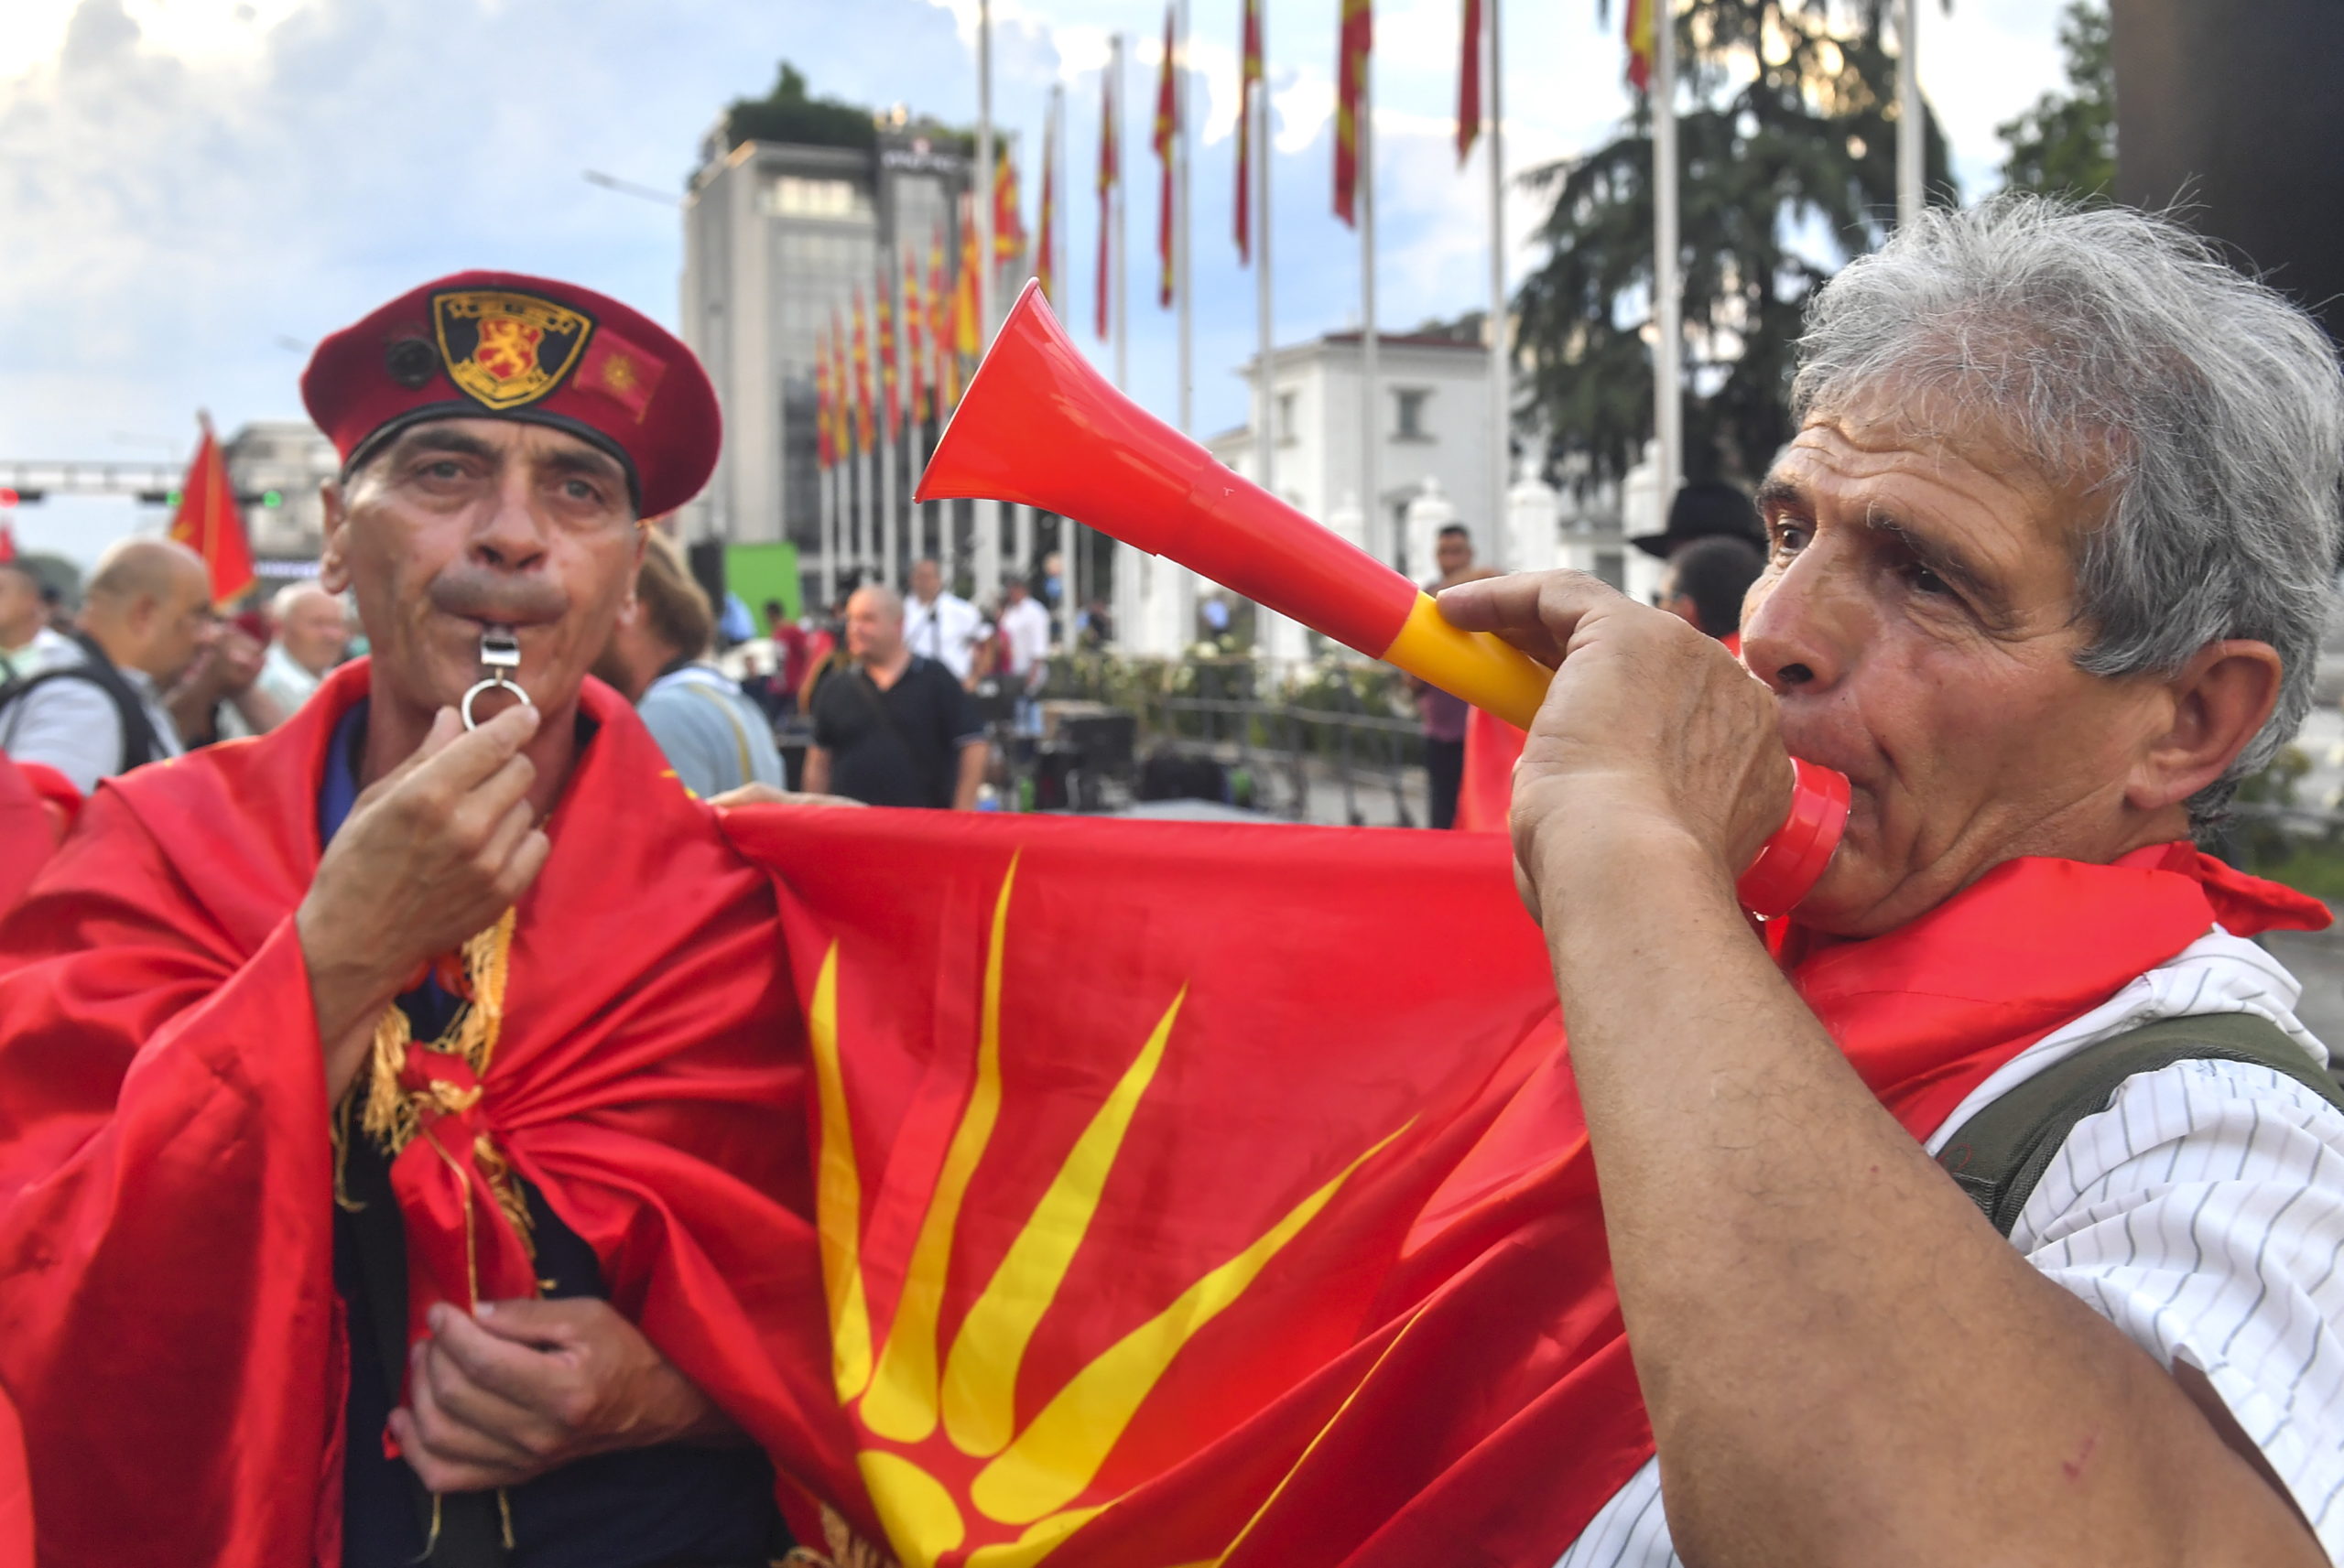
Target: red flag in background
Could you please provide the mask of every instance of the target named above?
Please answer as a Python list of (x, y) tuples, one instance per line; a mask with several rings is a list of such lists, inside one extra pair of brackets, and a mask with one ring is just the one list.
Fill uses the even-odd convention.
[(927, 301), (931, 351), (934, 356), (933, 380), (939, 421), (948, 416), (959, 395), (952, 297), (947, 283), (945, 242), (941, 224), (932, 233)]
[(1152, 143), (1161, 165), (1158, 247), (1160, 266), (1159, 306), (1168, 307), (1173, 303), (1175, 282), (1173, 226), (1175, 200), (1174, 160), (1175, 143), (1179, 133), (1175, 64), (1174, 13), (1167, 7), (1164, 45)]
[(875, 328), (878, 344), (882, 399), (884, 410), (886, 437), (891, 444), (900, 439), (903, 414), (892, 286), (887, 266), (882, 260), (874, 287)]
[(1006, 262), (1021, 268), (1026, 250), (1027, 236), (1023, 225), (1017, 172), (1005, 140), (996, 147), (993, 191), (993, 245), (996, 262)]
[(1372, 0), (1342, 0), (1339, 41), (1338, 98), (1336, 129), (1334, 211), (1343, 222), (1356, 226), (1355, 199), (1361, 172), (1358, 153), (1358, 121), (1372, 48)]
[(1656, 33), (1658, 0), (1627, 0), (1624, 13), (1623, 36), (1628, 50), (1626, 76), (1630, 83), (1640, 92), (1648, 91), (1656, 61)]
[(872, 366), (868, 318), (860, 287), (854, 290), (852, 306), (852, 389), (858, 451), (871, 451), (876, 443), (871, 378)]
[(183, 481), (179, 506), (169, 525), (168, 536), (196, 551), (206, 561), (214, 604), (224, 609), (256, 580), (243, 519), (208, 414), (201, 416), (200, 446)]
[(1051, 110), (1046, 123), (1039, 200), (1036, 275), (1045, 297), (1052, 301), (1054, 308), (1062, 303), (1057, 299), (1056, 202), (1058, 117), (1057, 96), (1054, 89)]
[(950, 402), (957, 406), (962, 389), (960, 361), (963, 356), (972, 360), (982, 352), (983, 325), (980, 320), (979, 269), (980, 265), (978, 232), (973, 220), (973, 198), (964, 197), (960, 214), (961, 242), (958, 268), (951, 295), (952, 334), (951, 351), (947, 357)]
[(834, 306), (830, 314), (830, 347), (831, 357), (833, 448), (834, 460), (843, 463), (852, 456), (854, 449), (848, 357), (847, 336)]
[(1252, 124), (1254, 95), (1264, 91), (1264, 65), (1259, 0), (1245, 0), (1243, 15), (1240, 91), (1237, 106), (1234, 238), (1241, 264), (1250, 261), (1252, 169)]
[(1101, 73), (1101, 120), (1097, 189), (1099, 200), (1099, 230), (1096, 273), (1095, 334), (1103, 341), (1110, 335), (1112, 285), (1112, 196), (1121, 180), (1119, 106), (1116, 100), (1118, 81), (1115, 70)]
[(1480, 132), (1481, 116), (1481, 89), (1483, 13), (1482, 0), (1463, 0), (1463, 8), (1457, 137), (1459, 162), (1465, 162)]
[(817, 403), (818, 467), (825, 471), (834, 466), (837, 455), (833, 440), (832, 386), (830, 341), (826, 331), (818, 331), (815, 367)]
[(923, 304), (916, 249), (907, 248), (904, 259), (904, 341), (909, 416), (916, 427), (925, 422), (928, 416), (925, 367), (926, 310)]

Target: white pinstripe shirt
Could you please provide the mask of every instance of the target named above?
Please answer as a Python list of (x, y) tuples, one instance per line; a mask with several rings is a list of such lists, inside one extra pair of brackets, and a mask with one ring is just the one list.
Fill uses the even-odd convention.
[[(2201, 1368), (2312, 1521), (2331, 1561), (2344, 1564), (2344, 1117), (2309, 1090), (2265, 1067), (2230, 1062), (2185, 1062), (2127, 1080), (2105, 1110), (2078, 1121), (2023, 1210), (2011, 1238), (2035, 1266), (2109, 1319), (2168, 1368), (2176, 1356)], [(1982, 1106), (2085, 1045), (2161, 1018), (2244, 1011), (2273, 1020), (2320, 1063), (2328, 1053), (2293, 1016), (2300, 985), (2265, 951), (2218, 930), (2013, 1059), (1956, 1107), (1927, 1143), (1931, 1152)], [(1629, 1480), (1562, 1556), (1557, 1568), (1677, 1568), (1654, 1460)]]

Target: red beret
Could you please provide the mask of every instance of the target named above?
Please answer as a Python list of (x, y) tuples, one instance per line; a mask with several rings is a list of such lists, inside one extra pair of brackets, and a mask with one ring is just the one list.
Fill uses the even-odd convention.
[(320, 343), (300, 380), (305, 406), (342, 455), (345, 476), (385, 440), (410, 425), (442, 418), (504, 417), (545, 424), (584, 438), (612, 454), (625, 467), (640, 517), (671, 513), (700, 492), (712, 471), (721, 442), (721, 416), (712, 387), (692, 351), (668, 332), (626, 305), (578, 286), (516, 274), (476, 271), (437, 279), (393, 301)]

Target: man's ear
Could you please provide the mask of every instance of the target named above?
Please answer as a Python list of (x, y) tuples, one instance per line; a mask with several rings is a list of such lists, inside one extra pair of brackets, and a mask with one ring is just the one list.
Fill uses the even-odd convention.
[(318, 575), (320, 584), (330, 592), (340, 595), (350, 588), (350, 577), (344, 555), (344, 544), (348, 514), (340, 480), (328, 480), (321, 484), (320, 492), (323, 512), (323, 541)]
[(2157, 810), (2181, 803), (2218, 780), (2261, 731), (2276, 706), (2284, 667), (2276, 649), (2258, 640), (2235, 639), (2209, 643), (2162, 684), (2169, 705), (2165, 730), (2150, 737), (2135, 764), (2125, 799), (2138, 810)]

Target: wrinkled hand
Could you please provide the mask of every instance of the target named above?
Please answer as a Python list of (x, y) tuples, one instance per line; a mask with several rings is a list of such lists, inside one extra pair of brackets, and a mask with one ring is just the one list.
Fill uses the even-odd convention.
[(1533, 726), (1514, 773), (1511, 823), (1518, 868), (1534, 890), (1553, 856), (1581, 851), (1598, 836), (1654, 832), (1687, 837), (1731, 881), (1751, 861), (1787, 813), (1793, 776), (1779, 734), (1776, 699), (1717, 643), (1672, 614), (1635, 603), (1590, 575), (1569, 571), (1521, 574), (1459, 585), (1438, 596), (1442, 615), (1464, 630), (1494, 632), (1557, 672)]
[(536, 768), (520, 752), (539, 722), (536, 708), (518, 703), (476, 730), (466, 732), (454, 710), (442, 708), (417, 752), (362, 794), (326, 851), (296, 917), (322, 1036), (329, 1053), (328, 1095), (336, 1098), (355, 1069), (357, 1048), (349, 1043), (422, 967), (491, 925), (520, 896), (542, 868), (550, 848), (526, 798)]
[(765, 783), (754, 781), (709, 797), (707, 804), (720, 809), (759, 805), (778, 805), (863, 807), (866, 803), (841, 795), (808, 794), (790, 791)]
[(208, 650), (215, 663), (223, 695), (239, 694), (249, 688), (260, 675), (266, 661), (266, 646), (235, 625), (231, 624), (222, 628)]
[(736, 1433), (711, 1400), (661, 1356), (646, 1336), (606, 1302), (590, 1298), (484, 1303), (473, 1317), (442, 1303), (430, 1310), (431, 1337), (415, 1346), (410, 1357), (410, 1406), (393, 1412), (390, 1422), (401, 1453), (429, 1490), (436, 1493), (474, 1491), (515, 1485), (589, 1455), (689, 1438), (717, 1438)]

